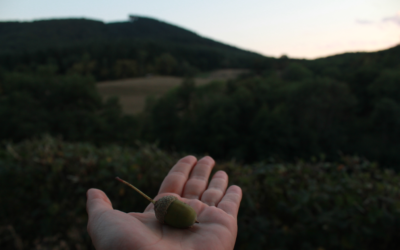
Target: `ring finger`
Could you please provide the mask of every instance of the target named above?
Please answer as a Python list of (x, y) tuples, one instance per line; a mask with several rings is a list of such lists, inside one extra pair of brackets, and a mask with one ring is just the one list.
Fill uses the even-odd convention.
[(223, 171), (219, 171), (214, 174), (214, 175), (207, 189), (203, 194), (201, 200), (203, 202), (209, 205), (210, 206), (216, 206), (221, 200), (226, 191), (228, 183), (228, 175)]

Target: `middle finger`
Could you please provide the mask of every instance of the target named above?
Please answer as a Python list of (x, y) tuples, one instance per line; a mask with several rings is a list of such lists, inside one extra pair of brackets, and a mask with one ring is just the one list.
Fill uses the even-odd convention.
[(183, 191), (183, 197), (191, 199), (199, 199), (206, 188), (211, 171), (214, 166), (215, 162), (211, 157), (207, 156), (197, 162), (196, 166), (194, 167)]
[(181, 196), (186, 183), (190, 173), (195, 165), (197, 160), (194, 156), (186, 156), (178, 161), (170, 171), (164, 180), (160, 187), (159, 194), (170, 193), (174, 193)]

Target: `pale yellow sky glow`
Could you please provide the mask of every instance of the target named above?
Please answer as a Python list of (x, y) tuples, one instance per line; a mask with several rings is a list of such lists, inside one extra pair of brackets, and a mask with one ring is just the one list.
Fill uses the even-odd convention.
[(0, 0), (0, 21), (11, 20), (31, 20), (57, 18), (83, 17), (91, 19), (102, 20), (106, 22), (127, 20), (129, 14), (148, 16), (186, 28), (203, 36), (241, 48), (260, 53), (264, 55), (278, 57), (284, 54), (296, 58), (315, 58), (347, 52), (368, 51), (375, 51), (385, 49), (400, 44), (400, 0), (339, 0), (331, 1), (309, 0), (286, 0), (276, 1), (254, 0), (205, 0), (201, 1), (189, 0), (151, 0), (147, 1), (135, 0), (73, 0), (65, 1), (43, 0)]

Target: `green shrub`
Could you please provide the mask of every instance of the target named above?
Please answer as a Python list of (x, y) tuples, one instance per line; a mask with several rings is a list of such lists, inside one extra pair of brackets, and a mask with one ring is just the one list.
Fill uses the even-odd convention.
[[(252, 165), (242, 165), (232, 162), (218, 163), (214, 171), (222, 169), (228, 172), (231, 184), (236, 184), (242, 187), (244, 195), (238, 218), (239, 232), (236, 244), (236, 249), (395, 249), (400, 242), (400, 224), (399, 175), (387, 170), (383, 170), (363, 159), (344, 157), (341, 164), (323, 162), (287, 164), (277, 163), (260, 163)], [(119, 184), (113, 177), (119, 176), (133, 183), (150, 196), (154, 196), (168, 171), (181, 156), (163, 152), (153, 145), (139, 145), (135, 148), (125, 148), (117, 146), (99, 147), (83, 143), (68, 143), (49, 137), (45, 137), (39, 140), (30, 140), (15, 144), (4, 145), (0, 152), (0, 249), (89, 249), (93, 247), (86, 231), (87, 217), (85, 207), (87, 189), (93, 187), (101, 189), (109, 196), (115, 209), (126, 211), (142, 211), (148, 202), (135, 192)]]
[(397, 249), (400, 232), (400, 223), (399, 176), (388, 170), (381, 170), (375, 165), (368, 162), (350, 158), (345, 158), (345, 164), (321, 163), (308, 164), (304, 163), (290, 164), (260, 164), (243, 168), (238, 168), (233, 176), (241, 176), (234, 181), (243, 188), (244, 196), (239, 219), (240, 232), (238, 236), (237, 249), (388, 249)]
[[(158, 192), (158, 188), (169, 168), (178, 159), (162, 152), (152, 146), (141, 146), (139, 150), (111, 146), (103, 148), (97, 148), (90, 144), (80, 143), (74, 144), (64, 143), (49, 137), (40, 140), (26, 141), (16, 145), (8, 145), (1, 154), (0, 167), (0, 197), (2, 205), (0, 209), (0, 227), (12, 227), (22, 242), (24, 248), (31, 249), (35, 248), (51, 249), (57, 246), (67, 245), (73, 249), (90, 248), (91, 242), (86, 231), (87, 217), (85, 207), (87, 189), (94, 187), (104, 190), (113, 202), (114, 208), (126, 211), (142, 211), (147, 204), (143, 198), (122, 186), (115, 179), (116, 175), (124, 178), (140, 187), (143, 191), (153, 196)], [(7, 236), (10, 230), (3, 230), (0, 240), (0, 249), (14, 249), (15, 237)]]

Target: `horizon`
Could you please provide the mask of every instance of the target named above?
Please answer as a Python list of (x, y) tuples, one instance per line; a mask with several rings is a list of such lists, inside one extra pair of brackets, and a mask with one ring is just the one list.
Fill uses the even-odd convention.
[[(137, 15), (131, 15), (136, 16), (140, 18), (147, 18), (155, 20), (162, 22), (187, 30), (196, 34), (202, 37), (216, 41), (239, 49), (244, 50), (262, 55), (262, 56), (278, 58), (282, 56), (287, 56), (292, 59), (296, 59), (315, 60), (324, 58), (343, 54), (354, 53), (371, 53), (388, 50), (395, 47), (400, 46), (400, 42), (389, 47), (375, 50), (371, 51), (350, 51), (322, 56), (314, 58), (301, 58), (293, 57), (283, 54), (280, 56), (274, 56), (264, 55), (258, 52), (250, 50), (244, 49), (240, 47), (227, 43), (222, 42), (202, 35), (194, 31), (175, 24), (170, 23), (164, 20), (161, 20), (154, 17)], [(20, 23), (28, 22), (47, 21), (58, 20), (79, 19), (95, 21), (102, 22), (106, 24), (116, 23), (123, 22), (129, 22), (129, 17), (125, 20), (115, 20), (107, 22), (103, 20), (85, 17), (67, 17), (65, 18), (49, 18), (29, 20), (8, 20), (6, 21), (0, 20), (0, 22), (22, 22)]]
[[(47, 0), (39, 0), (33, 5), (27, 0), (11, 0), (0, 3), (0, 21), (6, 21), (29, 22), (43, 20), (78, 18), (100, 21), (107, 23), (128, 21), (128, 15), (135, 15), (155, 19), (190, 31), (207, 38), (245, 50), (271, 57), (278, 57), (285, 55), (291, 58), (302, 59), (316, 59), (345, 53), (374, 52), (388, 49), (400, 45), (400, 2), (393, 0), (370, 0), (366, 1), (356, 0), (347, 1), (341, 0), (331, 3), (320, 3), (315, 0), (307, 0), (300, 3), (293, 0), (286, 0), (281, 3), (265, 3), (258, 0), (252, 0), (246, 4), (235, 1), (229, 3), (225, 1), (200, 3), (195, 2), (179, 3), (175, 0), (165, 3), (159, 0), (148, 3), (140, 3), (135, 1), (119, 0), (113, 3), (85, 1), (84, 3), (74, 0), (67, 3), (57, 3)], [(92, 8), (95, 3), (96, 9)]]

